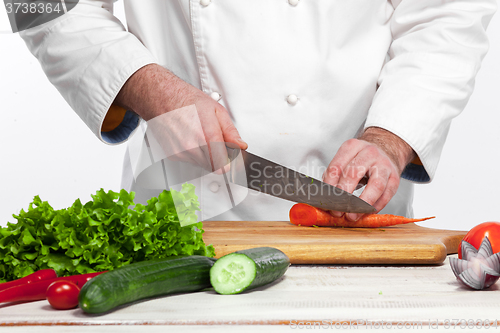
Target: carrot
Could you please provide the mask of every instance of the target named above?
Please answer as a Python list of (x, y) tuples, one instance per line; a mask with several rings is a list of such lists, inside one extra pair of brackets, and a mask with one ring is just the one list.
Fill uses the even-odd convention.
[(346, 219), (345, 216), (339, 217), (334, 217), (326, 211), (303, 203), (297, 203), (291, 209), (289, 215), (291, 223), (296, 225), (305, 226), (336, 227), (370, 228), (384, 227), (422, 221), (434, 218), (435, 217), (430, 217), (418, 219), (413, 219), (395, 215), (385, 214), (371, 214), (363, 215), (358, 221), (352, 222)]

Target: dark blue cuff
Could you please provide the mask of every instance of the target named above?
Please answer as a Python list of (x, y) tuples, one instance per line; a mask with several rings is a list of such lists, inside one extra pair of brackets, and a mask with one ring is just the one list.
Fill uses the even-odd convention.
[(103, 140), (107, 142), (112, 144), (119, 143), (125, 141), (136, 128), (139, 122), (139, 117), (134, 113), (130, 111), (126, 111), (124, 118), (118, 127), (117, 127), (111, 131), (107, 132), (101, 132), (101, 136)]
[(403, 178), (410, 181), (422, 183), (430, 182), (430, 178), (424, 167), (421, 165), (413, 164), (411, 163), (406, 166), (401, 176)]

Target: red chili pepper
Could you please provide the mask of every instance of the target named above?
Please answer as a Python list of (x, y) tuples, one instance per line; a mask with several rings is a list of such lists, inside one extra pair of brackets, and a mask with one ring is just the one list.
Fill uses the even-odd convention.
[(80, 288), (88, 281), (94, 277), (105, 272), (97, 272), (93, 273), (55, 278), (27, 284), (19, 285), (0, 291), (0, 303), (6, 302), (29, 301), (43, 300), (46, 299), (46, 292), (49, 285), (56, 281), (70, 281), (76, 284)]
[(16, 286), (25, 284), (30, 283), (38, 282), (44, 280), (57, 278), (57, 273), (52, 269), (43, 269), (33, 273), (22, 278), (7, 282), (0, 283), (0, 291)]

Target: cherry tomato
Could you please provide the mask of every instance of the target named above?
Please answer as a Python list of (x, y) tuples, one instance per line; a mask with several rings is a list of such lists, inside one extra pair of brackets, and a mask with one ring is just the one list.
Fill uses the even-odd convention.
[(46, 296), (48, 301), (53, 308), (61, 310), (70, 309), (77, 307), (78, 303), (78, 297), (80, 289), (74, 282), (68, 281), (60, 280), (62, 281), (56, 281), (49, 285), (47, 289)]
[[(478, 225), (472, 228), (466, 235), (463, 239), (469, 243), (478, 250), (484, 237), (487, 236), (492, 246), (493, 252), (494, 253), (500, 252), (500, 222), (486, 222)], [(458, 250), (458, 255), (460, 259), (462, 259), (461, 248), (460, 244)]]

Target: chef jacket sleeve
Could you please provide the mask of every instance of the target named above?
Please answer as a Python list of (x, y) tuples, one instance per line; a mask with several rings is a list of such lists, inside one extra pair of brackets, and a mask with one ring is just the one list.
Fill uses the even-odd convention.
[[(111, 144), (123, 142), (137, 126), (139, 117), (130, 111), (124, 112), (111, 108), (113, 101), (124, 84), (130, 76), (143, 66), (156, 62), (155, 58), (137, 38), (126, 30), (119, 20), (112, 15), (112, 0), (81, 0), (72, 10), (60, 17), (41, 25), (20, 32), (21, 36), (34, 56), (38, 59), (49, 80), (59, 91), (65, 99), (98, 138), (104, 142)], [(113, 123), (113, 119), (120, 119), (119, 123), (110, 127), (109, 123)], [(103, 124), (109, 109), (108, 125)], [(107, 127), (106, 131), (101, 130), (103, 126)]]
[(436, 1), (432, 0), (392, 0), (395, 9), (390, 20), (393, 42), (389, 51), (389, 59), (384, 65), (379, 78), (377, 90), (364, 127), (376, 126), (388, 130), (397, 135), (410, 145), (417, 154), (421, 163), (412, 163), (404, 171), (402, 177), (415, 182), (428, 182), (433, 179), (452, 118), (456, 116), (464, 109), (473, 90), (475, 77), (489, 46), (485, 30), (496, 9), (496, 0), (488, 0)]

